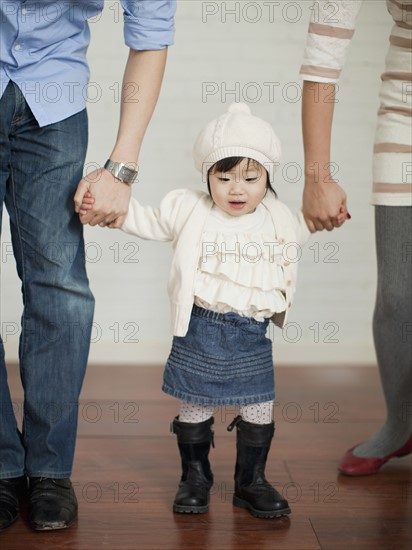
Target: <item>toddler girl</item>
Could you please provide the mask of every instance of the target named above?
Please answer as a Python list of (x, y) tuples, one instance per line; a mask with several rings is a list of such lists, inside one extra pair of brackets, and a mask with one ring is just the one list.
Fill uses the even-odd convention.
[[(280, 143), (271, 126), (266, 122), (252, 115), (247, 104), (233, 104), (226, 113), (208, 124), (200, 133), (194, 147), (195, 165), (203, 174), (209, 193), (187, 189), (174, 190), (165, 196), (159, 208), (143, 207), (133, 198), (122, 230), (145, 239), (172, 241), (174, 250), (168, 286), (171, 308), (173, 343), (164, 374), (163, 391), (181, 400), (179, 414), (172, 422), (171, 429), (176, 435), (182, 463), (182, 476), (173, 506), (175, 513), (207, 513), (213, 477), (208, 457), (213, 438), (214, 406), (240, 405), (240, 413), (227, 429), (237, 431), (237, 451), (233, 505), (248, 509), (255, 517), (270, 518), (290, 514), (288, 503), (265, 479), (265, 467), (274, 431), (272, 412), (274, 396), (274, 375), (271, 340), (266, 337), (269, 320), (283, 327), (294, 296), (297, 266), (298, 247), (306, 241), (310, 233), (300, 212), (296, 218), (278, 198), (271, 185), (280, 157)], [(87, 193), (83, 202), (83, 212), (89, 208), (94, 199)]]

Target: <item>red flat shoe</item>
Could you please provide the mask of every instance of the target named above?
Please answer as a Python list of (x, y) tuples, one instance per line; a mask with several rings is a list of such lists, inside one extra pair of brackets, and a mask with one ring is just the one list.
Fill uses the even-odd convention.
[(344, 456), (342, 461), (338, 468), (339, 472), (345, 475), (352, 476), (359, 476), (377, 473), (382, 466), (392, 458), (405, 456), (412, 453), (412, 434), (405, 444), (400, 449), (393, 453), (381, 458), (364, 458), (355, 456), (352, 451), (356, 446), (348, 450)]

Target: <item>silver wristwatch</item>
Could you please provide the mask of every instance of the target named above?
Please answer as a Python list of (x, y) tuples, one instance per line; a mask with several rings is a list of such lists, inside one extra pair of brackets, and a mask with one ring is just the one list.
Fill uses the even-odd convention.
[(109, 159), (105, 162), (104, 168), (110, 172), (114, 177), (118, 179), (122, 182), (127, 184), (132, 185), (137, 178), (138, 173), (138, 169), (134, 170), (130, 168), (125, 164), (120, 162), (116, 162)]

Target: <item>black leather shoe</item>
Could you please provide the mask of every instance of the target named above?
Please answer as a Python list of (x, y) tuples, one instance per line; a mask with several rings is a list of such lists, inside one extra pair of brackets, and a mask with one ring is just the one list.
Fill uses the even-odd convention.
[(68, 528), (73, 524), (77, 517), (77, 512), (78, 508), (76, 496), (69, 478), (62, 479), (40, 478), (29, 478), (29, 522), (31, 527), (35, 530), (54, 530)]
[(23, 497), (27, 490), (27, 481), (25, 476), (16, 478), (0, 479), (0, 532), (15, 523), (19, 516), (19, 500)]

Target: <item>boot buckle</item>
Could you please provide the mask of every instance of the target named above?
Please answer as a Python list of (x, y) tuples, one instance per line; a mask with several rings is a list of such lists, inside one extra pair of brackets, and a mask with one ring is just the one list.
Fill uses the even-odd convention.
[(227, 427), (227, 431), (232, 432), (235, 427), (238, 424), (242, 421), (242, 417), (239, 415), (234, 418), (234, 419)]

